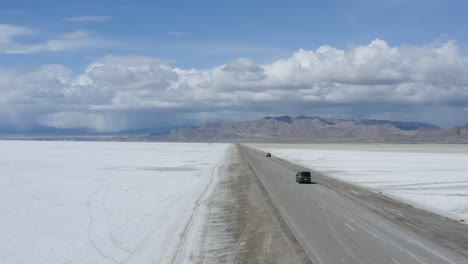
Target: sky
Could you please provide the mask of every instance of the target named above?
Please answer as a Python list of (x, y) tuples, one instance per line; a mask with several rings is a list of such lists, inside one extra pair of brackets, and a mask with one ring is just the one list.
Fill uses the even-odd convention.
[(466, 14), (468, 2), (460, 0), (435, 0), (263, 1), (146, 1), (112, 0), (98, 1), (17, 0), (2, 1), (0, 11), (0, 132), (33, 131), (44, 126), (62, 129), (86, 128), (99, 132), (111, 132), (145, 128), (166, 129), (185, 126), (196, 126), (208, 121), (231, 121), (250, 120), (268, 115), (301, 115), (364, 119), (384, 119), (427, 122), (448, 128), (468, 122), (468, 21)]

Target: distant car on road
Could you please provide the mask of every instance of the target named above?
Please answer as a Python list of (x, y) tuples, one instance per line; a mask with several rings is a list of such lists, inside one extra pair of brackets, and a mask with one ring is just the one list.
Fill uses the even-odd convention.
[(311, 173), (308, 171), (299, 171), (296, 175), (296, 182), (301, 183), (311, 183)]
[(266, 153), (266, 157), (271, 157), (271, 153)]

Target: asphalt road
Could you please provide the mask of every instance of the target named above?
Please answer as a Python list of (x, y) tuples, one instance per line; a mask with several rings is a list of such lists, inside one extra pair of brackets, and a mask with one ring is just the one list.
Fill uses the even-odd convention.
[(296, 184), (295, 179), (295, 172), (279, 163), (273, 158), (267, 158), (261, 153), (245, 147), (241, 147), (241, 152), (244, 158), (264, 186), (276, 206), (294, 234), (314, 263), (361, 263), (420, 264), (468, 263), (468, 259), (459, 253), (423, 237), (418, 234), (375, 213), (334, 191), (319, 184)]

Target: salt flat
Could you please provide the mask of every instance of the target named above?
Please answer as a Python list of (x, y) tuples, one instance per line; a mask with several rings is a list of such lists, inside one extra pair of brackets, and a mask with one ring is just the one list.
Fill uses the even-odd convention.
[(429, 145), (387, 144), (292, 144), (252, 144), (250, 145), (279, 157), (321, 172), (329, 176), (357, 184), (417, 206), (456, 219), (464, 219), (468, 222), (468, 145)]
[(223, 157), (227, 144), (126, 143), (104, 142), (51, 142), (29, 141), (0, 141), (0, 202), (0, 263), (156, 263), (167, 258), (177, 241), (180, 233), (191, 214), (196, 200), (207, 187)]

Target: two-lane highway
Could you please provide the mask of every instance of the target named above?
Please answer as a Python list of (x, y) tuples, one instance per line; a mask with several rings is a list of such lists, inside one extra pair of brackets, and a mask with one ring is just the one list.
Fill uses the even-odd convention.
[(314, 263), (384, 263), (397, 264), (402, 263), (421, 264), (468, 263), (468, 259), (460, 254), (426, 239), (374, 213), (337, 193), (318, 184), (296, 184), (295, 179), (295, 172), (285, 167), (273, 159), (265, 157), (260, 153), (241, 145), (240, 150), (245, 160), (265, 187), (271, 198), (296, 237), (305, 249)]

